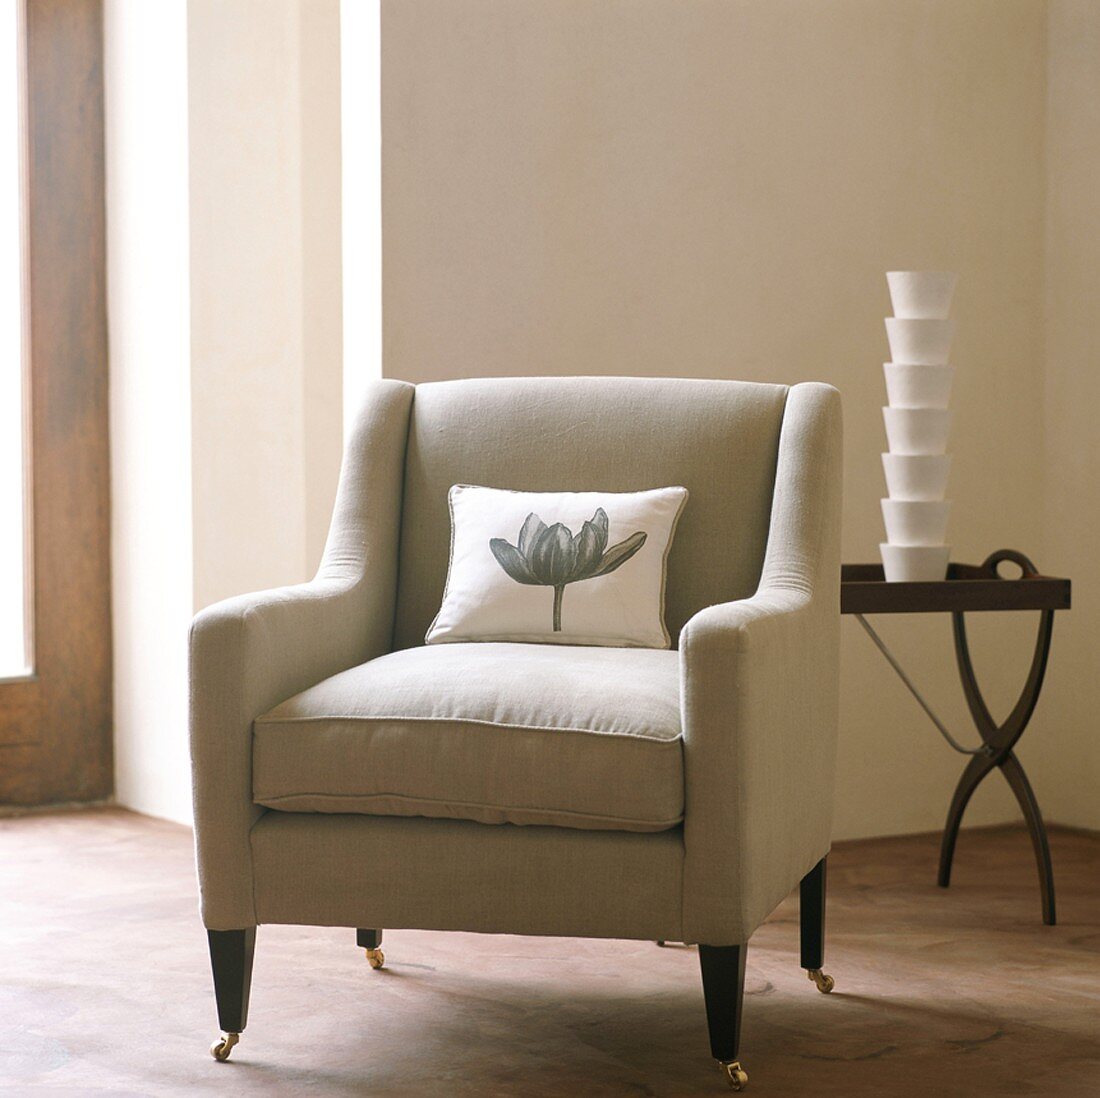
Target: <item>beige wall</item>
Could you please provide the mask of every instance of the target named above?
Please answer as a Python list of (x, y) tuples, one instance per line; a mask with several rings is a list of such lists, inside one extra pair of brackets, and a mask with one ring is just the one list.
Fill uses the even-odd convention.
[[(885, 268), (946, 265), (959, 270), (953, 538), (959, 559), (1011, 544), (1075, 579), (1075, 610), (1058, 623), (1049, 689), (1022, 750), (1048, 816), (1099, 828), (1100, 751), (1092, 736), (1097, 648), (1090, 625), (1100, 607), (1089, 574), (1096, 533), (1098, 219), (1098, 8), (1088, 0), (744, 3), (730, 0), (384, 0), (386, 372), (413, 380), (478, 374), (603, 372), (833, 380), (847, 398), (845, 557), (873, 560), (878, 539)], [(339, 449), (339, 183), (336, 0), (172, 0), (178, 26), (161, 25), (163, 55), (136, 45), (156, 35), (159, 16), (142, 29), (138, 0), (107, 4), (113, 446), (119, 785), (123, 801), (161, 815), (184, 815), (183, 650), (169, 645), (194, 607), (228, 594), (310, 575), (326, 526)], [(851, 621), (845, 624), (839, 834), (858, 835), (939, 827), (960, 761), (941, 743)], [(882, 621), (883, 630), (954, 726), (968, 727), (950, 661), (948, 622), (935, 618)], [(996, 712), (1006, 711), (1026, 663), (1030, 622), (977, 621), (976, 652)], [(1012, 800), (993, 782), (975, 800), (971, 822), (1014, 818)], [(189, 56), (171, 46), (186, 18)], [(192, 545), (187, 532), (192, 478), (196, 511)], [(191, 598), (171, 603), (182, 582)]]
[(1046, 352), (1045, 557), (1074, 578), (1074, 610), (1057, 625), (1050, 671), (1050, 706), (1044, 726), (1046, 742), (1036, 779), (1058, 792), (1058, 819), (1079, 826), (1100, 829), (1100, 736), (1096, 733), (1100, 711), (1100, 636), (1096, 630), (1100, 615), (1097, 557), (1100, 546), (1100, 5), (1093, 0), (1051, 0), (1048, 45), (1046, 258)]
[[(384, 348), (387, 374), (412, 380), (478, 375), (585, 373), (716, 376), (774, 381), (827, 380), (843, 390), (846, 416), (845, 558), (875, 560), (880, 533), (884, 317), (889, 305), (883, 272), (896, 266), (958, 270), (952, 538), (956, 559), (976, 559), (1005, 544), (1041, 554), (1043, 165), (1045, 9), (1031, 0), (760, 2), (725, 0), (383, 0)], [(852, 621), (845, 624), (838, 833), (848, 836), (938, 828), (962, 761), (947, 749)], [(884, 620), (882, 630), (951, 722), (966, 731), (966, 713), (954, 675), (947, 619)], [(974, 641), (995, 711), (1009, 705), (1028, 654), (1018, 644), (1030, 623), (981, 622)], [(990, 782), (975, 798), (968, 822), (1011, 819), (1015, 808), (1002, 783)], [(1033, 761), (1042, 732), (1022, 748), (1026, 764)]]
[(309, 579), (318, 565), (330, 516), (341, 452), (341, 384), (339, 4), (333, 0), (189, 0), (188, 11), (191, 240), (192, 422), (194, 445), (194, 598), (196, 609), (233, 594)]

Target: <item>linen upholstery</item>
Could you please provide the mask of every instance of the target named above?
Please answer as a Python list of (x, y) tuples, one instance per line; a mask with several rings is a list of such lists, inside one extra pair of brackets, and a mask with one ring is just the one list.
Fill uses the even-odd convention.
[(485, 824), (454, 820), (267, 812), (252, 832), (257, 920), (264, 923), (454, 930), (492, 933), (681, 940), (681, 881), (683, 846), (680, 828), (653, 834)]
[(528, 491), (638, 491), (672, 484), (687, 487), (690, 501), (680, 518), (668, 560), (664, 619), (674, 641), (686, 620), (704, 606), (750, 595), (756, 588), (764, 555), (780, 425), (787, 389), (781, 386), (709, 380), (559, 377), (480, 379), (418, 385), (412, 413), (406, 466), (395, 648), (420, 645), (441, 603), (447, 571), (450, 530), (448, 490), (459, 483)]
[(402, 471), (413, 385), (388, 380), (371, 387), (345, 454), (328, 542), (317, 576), (310, 583), (228, 599), (197, 614), (190, 635), (190, 718), (194, 816), (202, 913), (208, 929), (235, 929), (255, 925), (249, 831), (263, 811), (252, 802), (252, 721), (278, 702), (331, 675), (388, 650), (392, 631), (399, 527)]
[[(310, 584), (229, 600), (199, 614), (191, 638), (191, 716), (196, 828), (203, 919), (210, 929), (246, 928), (262, 921), (676, 939), (719, 945), (742, 943), (829, 847), (836, 735), (839, 608), (840, 410), (838, 394), (827, 385), (759, 386), (738, 383), (580, 378), (443, 383), (416, 388), (387, 381), (373, 387), (348, 447), (328, 548), (318, 577)], [(689, 488), (692, 497), (670, 555), (668, 625), (681, 629), (679, 659), (684, 787), (683, 826), (651, 834), (429, 819), (266, 811), (252, 802), (252, 725), (257, 716), (341, 671), (418, 642), (438, 603), (446, 568), (446, 489), (459, 480), (487, 483), (499, 471), (517, 488), (631, 490), (675, 481)]]
[(838, 709), (841, 430), (839, 393), (827, 385), (805, 384), (792, 387), (784, 416), (766, 559), (758, 590), (751, 598), (705, 608), (688, 623), (681, 638), (685, 771), (685, 843), (684, 932), (688, 939), (719, 946), (743, 942), (830, 847)]
[(680, 739), (679, 660), (673, 651), (498, 643), (457, 643), (398, 651), (343, 672), (291, 698), (256, 720), (254, 727), (254, 800), (270, 808), (287, 811), (457, 818), (492, 824), (545, 824), (571, 828), (658, 831), (676, 826), (682, 819), (684, 780)]

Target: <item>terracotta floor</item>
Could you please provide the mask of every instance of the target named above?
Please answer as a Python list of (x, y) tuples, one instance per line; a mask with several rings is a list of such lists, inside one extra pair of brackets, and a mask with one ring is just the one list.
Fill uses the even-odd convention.
[[(266, 927), (259, 932), (250, 1024), (230, 1063), (216, 1064), (205, 1050), (216, 1033), (203, 934), (197, 918), (189, 831), (113, 809), (0, 820), (0, 1095), (84, 1095), (673, 1096), (728, 1094), (708, 1057), (695, 951), (638, 944), (391, 931), (386, 938), (387, 970), (371, 972), (348, 931)], [(1022, 831), (964, 832), (951, 890), (936, 889), (934, 836), (841, 844), (831, 856), (829, 964), (838, 988), (830, 997), (819, 995), (797, 967), (797, 906), (789, 899), (753, 939), (749, 954), (743, 1060), (751, 1078), (749, 1093), (764, 1095), (1100, 1095), (1100, 837), (1057, 831), (1052, 835), (1061, 925), (1041, 927), (1031, 851)]]

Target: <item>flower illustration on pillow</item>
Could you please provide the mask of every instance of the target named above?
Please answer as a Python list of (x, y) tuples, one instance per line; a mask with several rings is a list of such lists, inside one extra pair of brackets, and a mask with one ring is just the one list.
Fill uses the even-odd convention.
[(490, 539), (489, 547), (505, 573), (516, 582), (527, 585), (550, 586), (554, 588), (553, 615), (553, 632), (560, 632), (562, 599), (566, 585), (609, 574), (624, 564), (641, 548), (646, 539), (645, 531), (639, 531), (607, 549), (608, 517), (603, 508), (597, 508), (591, 520), (586, 520), (576, 536), (561, 522), (548, 526), (532, 511), (521, 526), (517, 546), (501, 538)]

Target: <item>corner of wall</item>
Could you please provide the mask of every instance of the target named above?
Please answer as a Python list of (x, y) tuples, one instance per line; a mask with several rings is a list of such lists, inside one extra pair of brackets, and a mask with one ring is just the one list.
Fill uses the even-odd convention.
[(1100, 693), (1095, 670), (1100, 662), (1100, 591), (1092, 581), (1100, 535), (1100, 435), (1095, 424), (1100, 404), (1100, 158), (1100, 6), (1090, 0), (1048, 0), (1046, 7), (1046, 187), (1044, 199), (1044, 338), (1043, 569), (1074, 580), (1073, 609), (1058, 616), (1045, 695), (1037, 712), (1031, 744), (1044, 810), (1052, 820), (1074, 826), (1100, 830), (1100, 743), (1093, 734)]

